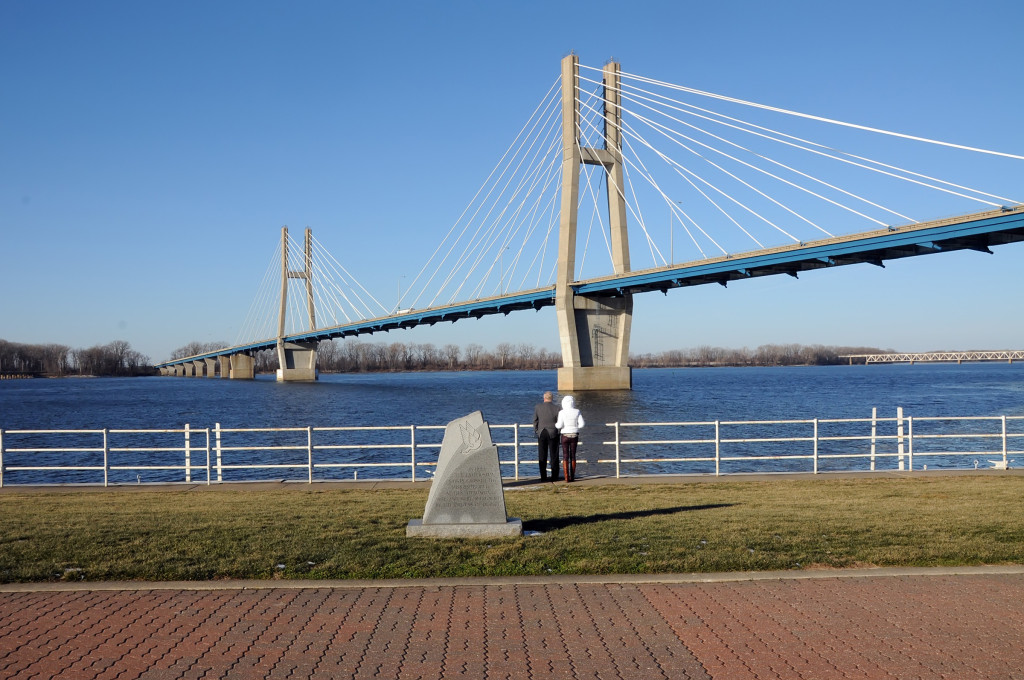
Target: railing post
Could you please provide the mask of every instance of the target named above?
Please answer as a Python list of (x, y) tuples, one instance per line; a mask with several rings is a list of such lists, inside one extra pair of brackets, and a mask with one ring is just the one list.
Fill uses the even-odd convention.
[(205, 430), (205, 447), (206, 461), (205, 465), (206, 479), (206, 484), (209, 486), (211, 482), (211, 445), (210, 428), (206, 427)]
[(720, 421), (716, 420), (715, 423), (715, 477), (720, 476)]
[(818, 460), (819, 450), (818, 427), (818, 418), (815, 418), (813, 424), (813, 473), (818, 475)]
[(518, 423), (513, 423), (514, 435), (514, 465), (515, 471), (514, 478), (517, 482), (519, 479), (519, 427)]
[(870, 470), (875, 472), (876, 466), (876, 446), (877, 424), (877, 407), (873, 407), (872, 410), (870, 454)]
[(904, 432), (903, 409), (902, 407), (897, 407), (897, 441), (898, 445), (897, 449), (898, 455), (898, 470), (902, 471), (905, 469), (904, 452)]
[(913, 471), (913, 417), (909, 415), (907, 419), (908, 427), (908, 470)]
[(219, 483), (222, 482), (222, 452), (221, 429), (221, 425), (219, 422), (215, 424), (215, 441), (216, 463), (217, 478)]
[(410, 425), (411, 467), (411, 481), (416, 482), (416, 446), (415, 425)]
[(615, 456), (616, 478), (620, 478), (620, 463), (621, 459), (620, 446), (620, 426), (619, 422), (613, 422), (615, 439), (614, 441), (615, 449)]
[(186, 424), (184, 433), (185, 445), (184, 457), (185, 457), (185, 478), (186, 483), (191, 483), (191, 457), (190, 434), (190, 429), (188, 424)]
[[(1008, 462), (1007, 458), (1008, 454), (1007, 439), (1007, 434), (1006, 415), (1001, 415), (1002, 437), (1002, 458), (1004, 469), (1008, 469)], [(0, 446), (0, 485), (2, 485), (2, 446)], [(0, 436), (0, 441), (2, 441), (2, 436)], [(2, 431), (0, 431), (0, 435), (2, 435)]]
[(108, 439), (108, 432), (107, 428), (102, 429), (103, 441), (103, 445), (104, 487), (108, 487), (109, 456)]
[(313, 456), (312, 433), (312, 427), (307, 425), (307, 443), (308, 465), (308, 482), (311, 484), (313, 480)]

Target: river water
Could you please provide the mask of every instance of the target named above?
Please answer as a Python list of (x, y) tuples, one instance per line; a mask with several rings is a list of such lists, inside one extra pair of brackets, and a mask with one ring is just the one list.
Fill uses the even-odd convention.
[[(491, 424), (530, 423), (533, 407), (545, 389), (555, 391), (555, 371), (490, 372), (324, 375), (316, 383), (278, 383), (268, 376), (249, 381), (196, 378), (88, 378), (12, 380), (0, 382), (0, 430), (87, 429), (147, 429), (239, 428), (440, 425), (478, 409)], [(614, 458), (614, 430), (605, 424), (698, 421), (741, 421), (870, 418), (874, 406), (880, 418), (894, 418), (898, 406), (914, 418), (948, 416), (1024, 416), (1024, 367), (1019, 364), (976, 363), (963, 364), (748, 368), (635, 369), (633, 391), (581, 393), (575, 395), (588, 424), (581, 438), (581, 459)], [(67, 455), (12, 453), (11, 448), (32, 448), (27, 437), (4, 432), (5, 484), (97, 481), (96, 472), (64, 473), (8, 470), (14, 466), (68, 464)], [(713, 426), (683, 430), (626, 427), (623, 437), (665, 440), (714, 438)], [(714, 472), (714, 464), (656, 463), (625, 465), (623, 474)], [(639, 457), (700, 456), (714, 455), (712, 446), (661, 446), (631, 448), (629, 455)], [(409, 467), (323, 470), (315, 478), (409, 477)], [(732, 451), (740, 455), (810, 453), (812, 444), (733, 444)], [(408, 450), (333, 452), (335, 462), (408, 459)], [(722, 472), (758, 470), (811, 470), (811, 461), (730, 463)], [(810, 436), (810, 424), (788, 429), (774, 424), (761, 432), (722, 432), (722, 437)], [(304, 478), (302, 470), (234, 471), (224, 479)], [(182, 481), (180, 472), (131, 472), (112, 476), (112, 481)], [(973, 467), (980, 456), (919, 459), (932, 467)], [(864, 460), (821, 461), (821, 469), (853, 469), (866, 464)], [(837, 427), (821, 434), (867, 434), (870, 423)], [(531, 427), (521, 429), (522, 457), (534, 456)], [(614, 474), (611, 466), (591, 464), (582, 474)], [(1002, 442), (974, 442), (956, 450), (992, 449)], [(879, 433), (897, 432), (895, 423), (881, 423)], [(960, 426), (992, 432), (993, 423)], [(536, 466), (523, 464), (519, 474), (535, 474)], [(1010, 448), (1024, 448), (1024, 438), (1018, 442), (1011, 437)], [(879, 469), (897, 465), (893, 459), (879, 462)], [(928, 450), (923, 442), (915, 443), (921, 456)], [(408, 441), (405, 432), (387, 441)], [(867, 451), (867, 442), (857, 442), (856, 451)], [(255, 453), (256, 460), (279, 455)], [(436, 441), (423, 433), (419, 442)], [(358, 441), (348, 436), (341, 443)], [(1019, 432), (1024, 424), (1011, 424)]]

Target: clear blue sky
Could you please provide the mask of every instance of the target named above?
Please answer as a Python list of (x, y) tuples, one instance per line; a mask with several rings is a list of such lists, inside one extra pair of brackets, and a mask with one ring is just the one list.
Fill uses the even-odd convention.
[[(800, 111), (976, 146), (1024, 154), (1018, 30), (1024, 23), (1024, 3), (1014, 1), (938, 2), (511, 2), (38, 2), (6, 0), (0, 11), (0, 338), (25, 343), (57, 342), (80, 348), (122, 339), (157, 362), (190, 341), (234, 340), (277, 243), (280, 226), (308, 227), (369, 289), (388, 299), (401, 276), (412, 276), (469, 200), (558, 73), (560, 59), (572, 49), (594, 67), (613, 57), (634, 73)], [(958, 253), (892, 262), (885, 270), (862, 265), (802, 275), (636, 297), (632, 348), (635, 353), (708, 344), (743, 348), (770, 342), (861, 344), (909, 350), (1024, 347), (1020, 301), (1024, 245), (996, 247), (996, 254)], [(447, 343), (529, 342), (553, 350), (559, 345), (552, 309), (376, 336), (366, 340)], [(1024, 195), (1024, 162), (998, 165), (1000, 189)]]

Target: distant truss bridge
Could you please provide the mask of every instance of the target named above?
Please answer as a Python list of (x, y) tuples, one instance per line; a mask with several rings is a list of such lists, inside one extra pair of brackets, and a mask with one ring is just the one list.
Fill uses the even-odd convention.
[(848, 358), (851, 365), (855, 363), (871, 364), (876, 363), (904, 363), (931, 362), (949, 362), (1004, 361), (1011, 363), (1015, 360), (1024, 360), (1024, 350), (988, 350), (984, 351), (963, 351), (941, 352), (911, 353), (871, 354), (841, 355), (841, 358)]

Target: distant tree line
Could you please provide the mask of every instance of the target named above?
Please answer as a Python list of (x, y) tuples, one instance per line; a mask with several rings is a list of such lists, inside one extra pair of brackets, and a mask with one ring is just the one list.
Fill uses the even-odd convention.
[[(561, 366), (561, 354), (524, 343), (500, 343), (491, 350), (473, 342), (463, 347), (450, 343), (439, 347), (429, 343), (373, 343), (349, 339), (320, 342), (318, 349), (318, 369), (326, 373), (389, 372), (447, 370), (526, 370), (553, 369)], [(55, 376), (81, 375), (110, 376), (148, 375), (154, 373), (148, 357), (134, 350), (127, 341), (120, 340), (84, 349), (75, 349), (59, 344), (22, 344), (0, 339), (0, 374)], [(663, 367), (831, 365), (846, 362), (839, 355), (893, 352), (872, 347), (856, 347), (790, 344), (766, 344), (753, 349), (732, 349), (703, 345), (695, 348), (631, 355), (630, 365), (636, 368)], [(174, 360), (220, 350), (228, 345), (223, 342), (194, 342), (172, 351), (170, 359)], [(255, 370), (260, 373), (274, 372), (278, 366), (276, 350), (263, 350), (255, 354)]]
[[(463, 348), (452, 343), (438, 347), (430, 343), (374, 343), (349, 339), (324, 341), (318, 345), (317, 368), (326, 373), (395, 372), (449, 370), (526, 370), (553, 369), (561, 366), (561, 354), (524, 343), (501, 343), (489, 350), (474, 342)], [(839, 355), (889, 352), (879, 348), (789, 344), (766, 344), (753, 349), (730, 349), (705, 345), (689, 349), (668, 350), (662, 353), (631, 354), (630, 365), (637, 368), (662, 367), (831, 365), (846, 362)], [(171, 360), (217, 351), (227, 343), (191, 343), (171, 353)], [(260, 373), (273, 372), (278, 366), (276, 350), (263, 350), (254, 355), (256, 372)]]
[(153, 370), (148, 357), (132, 349), (128, 342), (121, 340), (84, 349), (75, 349), (59, 344), (29, 344), (10, 342), (0, 338), (0, 374), (51, 376), (87, 375), (100, 376), (129, 376), (151, 374)]
[(320, 344), (318, 351), (318, 365), (321, 371), (328, 372), (418, 371), (431, 370), (529, 370), (553, 368), (561, 365), (561, 355), (527, 344), (500, 343), (491, 351), (478, 344), (472, 343), (463, 348), (451, 343), (438, 347), (430, 343), (371, 343), (349, 340), (340, 342), (331, 341)]

